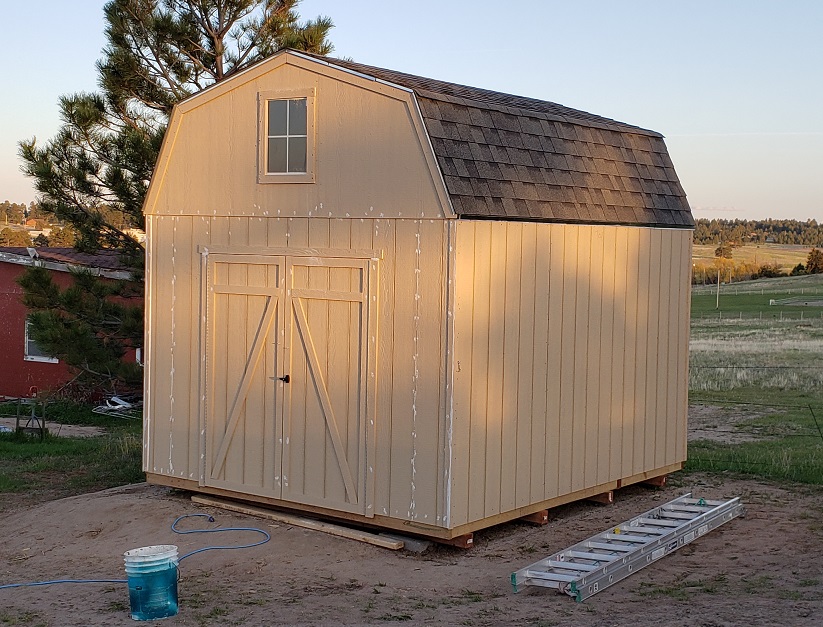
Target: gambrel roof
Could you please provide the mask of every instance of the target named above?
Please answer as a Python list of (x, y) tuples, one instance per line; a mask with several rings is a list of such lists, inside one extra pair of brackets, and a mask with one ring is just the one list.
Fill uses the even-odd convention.
[(693, 228), (694, 220), (661, 134), (549, 102), (450, 83), (332, 58), (295, 53), (413, 91), (455, 212), (461, 217), (472, 218), (547, 221), (567, 223), (640, 225), (647, 226)]

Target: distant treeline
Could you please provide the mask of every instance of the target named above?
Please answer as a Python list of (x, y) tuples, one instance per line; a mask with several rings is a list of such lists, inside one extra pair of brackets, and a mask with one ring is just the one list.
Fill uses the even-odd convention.
[(810, 246), (823, 246), (823, 227), (815, 220), (800, 221), (794, 220), (769, 219), (765, 220), (753, 220), (697, 219), (694, 235), (694, 244), (718, 244), (722, 241), (740, 245), (752, 243), (769, 243)]

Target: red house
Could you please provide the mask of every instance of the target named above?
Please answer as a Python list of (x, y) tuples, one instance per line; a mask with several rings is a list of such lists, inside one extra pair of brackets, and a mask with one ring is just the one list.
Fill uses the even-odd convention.
[(115, 253), (103, 251), (96, 254), (80, 253), (71, 248), (48, 248), (0, 247), (0, 397), (29, 397), (41, 391), (56, 389), (73, 377), (66, 364), (43, 353), (27, 333), (27, 308), (21, 303), (22, 289), (15, 280), (30, 266), (41, 266), (51, 271), (55, 282), (64, 289), (72, 283), (71, 268), (85, 267), (102, 276), (114, 279), (128, 279), (128, 272), (124, 271)]

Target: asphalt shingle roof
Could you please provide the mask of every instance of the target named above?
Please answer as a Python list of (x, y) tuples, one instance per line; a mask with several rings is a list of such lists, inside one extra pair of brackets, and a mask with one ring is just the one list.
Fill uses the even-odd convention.
[(695, 222), (664, 142), (659, 133), (549, 102), (450, 83), (337, 59), (309, 55), (321, 61), (414, 91), (442, 175), (456, 213), (465, 218), (507, 219), (595, 224), (614, 224), (692, 228)]

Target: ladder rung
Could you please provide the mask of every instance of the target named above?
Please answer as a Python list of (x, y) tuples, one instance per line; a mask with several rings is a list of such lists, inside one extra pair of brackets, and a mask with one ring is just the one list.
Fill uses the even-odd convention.
[(672, 528), (681, 526), (682, 523), (674, 522), (676, 521), (665, 520), (657, 518), (641, 518), (637, 521), (647, 525), (658, 526), (662, 526)]
[(528, 578), (539, 579), (549, 581), (570, 582), (580, 578), (579, 576), (567, 575), (556, 573), (552, 573), (544, 571), (529, 570), (524, 574)]
[(646, 544), (650, 541), (655, 540), (655, 538), (626, 534), (605, 533), (601, 537), (608, 540), (613, 540), (622, 542)]
[(633, 546), (617, 545), (609, 543), (604, 543), (593, 541), (585, 544), (586, 548), (592, 548), (613, 551), (625, 552), (629, 552), (637, 548)]
[(711, 507), (705, 507), (685, 505), (674, 505), (676, 506), (667, 507), (663, 508), (667, 511), (674, 511), (691, 512), (699, 514), (705, 513), (711, 509)]
[(586, 552), (582, 551), (570, 550), (562, 554), (568, 557), (578, 559), (584, 559), (598, 562), (602, 565), (611, 561), (620, 556), (609, 555), (602, 553)]
[(695, 514), (690, 514), (668, 510), (664, 510), (661, 514), (661, 518), (662, 517), (670, 519), (689, 520), (696, 518)]
[(722, 505), (726, 503), (725, 501), (711, 500), (706, 499), (684, 498), (681, 503), (690, 504), (703, 504), (709, 506), (714, 507)]
[(619, 528), (621, 532), (627, 532), (632, 533), (637, 532), (642, 533), (663, 535), (670, 532), (669, 528), (645, 526), (629, 526), (621, 525)]
[(601, 566), (597, 566), (589, 564), (585, 564), (576, 562), (550, 560), (547, 564), (548, 567), (568, 570), (590, 572), (594, 570), (598, 570)]

